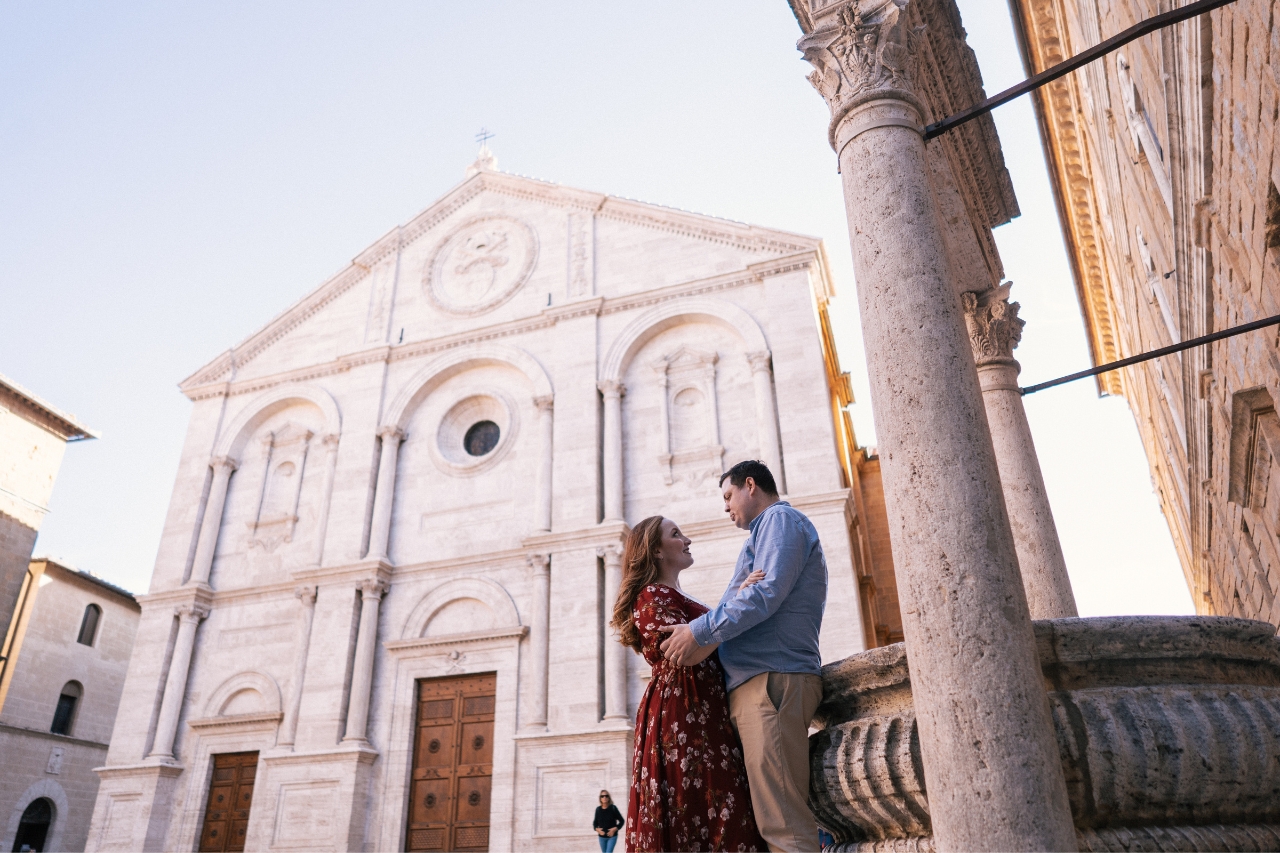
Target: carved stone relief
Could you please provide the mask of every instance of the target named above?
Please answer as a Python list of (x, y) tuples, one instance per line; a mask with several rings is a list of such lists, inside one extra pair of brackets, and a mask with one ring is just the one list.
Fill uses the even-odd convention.
[(536, 260), (538, 247), (535, 233), (527, 224), (508, 216), (492, 215), (472, 219), (455, 228), (440, 244), (426, 267), (424, 285), (428, 296), (437, 307), (454, 314), (471, 315), (491, 310), (512, 297), (529, 278)]
[(573, 211), (568, 214), (568, 265), (567, 292), (570, 298), (593, 296), (594, 290), (594, 215), (587, 211)]

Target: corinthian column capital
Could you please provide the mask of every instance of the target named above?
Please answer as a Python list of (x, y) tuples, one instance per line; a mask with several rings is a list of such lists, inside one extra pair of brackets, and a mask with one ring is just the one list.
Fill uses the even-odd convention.
[(962, 307), (975, 361), (980, 366), (992, 364), (1014, 364), (1013, 349), (1019, 344), (1025, 321), (1018, 317), (1019, 304), (1008, 300), (1012, 283), (1007, 282), (984, 292), (966, 292), (961, 294)]
[(616, 380), (606, 380), (598, 383), (598, 387), (605, 398), (619, 398), (625, 393), (625, 389), (622, 383)]
[(815, 29), (800, 39), (796, 47), (815, 68), (807, 78), (826, 101), (832, 113), (831, 136), (834, 145), (837, 125), (857, 105), (881, 98), (907, 100), (923, 114), (912, 80), (923, 27), (911, 28), (907, 23), (907, 6), (917, 0), (846, 0), (826, 3), (810, 0), (814, 7)]
[(392, 442), (398, 443), (403, 440), (406, 436), (405, 432), (397, 426), (393, 425), (387, 425), (378, 430), (378, 436), (383, 439), (384, 444)]
[(235, 458), (228, 456), (220, 456), (212, 459), (210, 465), (214, 470), (229, 474), (238, 468), (239, 462)]
[(186, 604), (175, 607), (174, 612), (182, 622), (198, 623), (207, 617), (210, 612), (210, 608), (204, 605), (197, 603)]
[(356, 584), (356, 589), (360, 591), (362, 595), (362, 600), (373, 599), (379, 601), (388, 588), (387, 583), (380, 579), (367, 579)]

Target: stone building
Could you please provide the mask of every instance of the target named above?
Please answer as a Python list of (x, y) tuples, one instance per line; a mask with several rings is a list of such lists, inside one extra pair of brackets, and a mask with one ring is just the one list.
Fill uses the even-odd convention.
[(672, 516), (692, 538), (696, 563), (686, 587), (705, 600), (719, 598), (743, 539), (723, 514), (717, 475), (738, 460), (759, 457), (771, 464), (788, 499), (812, 518), (822, 537), (830, 571), (830, 597), (821, 640), (825, 658), (835, 660), (883, 641), (899, 629), (876, 460), (857, 447), (848, 417), (849, 385), (836, 362), (825, 308), (833, 290), (820, 240), (502, 174), (485, 150), (464, 181), (408, 224), (395, 228), (314, 292), (181, 384), (194, 408), (158, 556), (94, 813), (89, 850), (491, 849), (558, 850), (591, 842), (590, 816), (599, 788), (627, 789), (633, 713), (647, 676), (643, 661), (614, 641), (605, 627), (621, 574), (620, 547), (629, 525), (656, 512)]
[[(1280, 107), (1280, 57), (1274, 56), (1277, 2), (1238, 2), (1143, 38), (1038, 91), (1036, 105), (1094, 361), (1107, 362), (1280, 313), (1280, 170), (1275, 134)], [(1099, 376), (1100, 391), (1125, 396), (1135, 416), (1167, 521), (1198, 612), (1261, 619), (1280, 625), (1280, 477), (1280, 424), (1274, 406), (1280, 395), (1280, 360), (1276, 328), (1268, 328)], [(1128, 3), (1019, 0), (1013, 4), (1028, 70), (1040, 71), (1168, 7), (1150, 0)]]
[(7, 377), (0, 375), (0, 626), (8, 626), (20, 595), (40, 525), (48, 510), (48, 502), (68, 442), (96, 438), (97, 434), (71, 415), (61, 411)]
[(94, 770), (105, 762), (141, 609), (131, 594), (92, 575), (43, 558), (30, 561), (19, 606), (8, 631), (7, 652), (0, 688), (0, 850), (84, 850), (99, 782)]

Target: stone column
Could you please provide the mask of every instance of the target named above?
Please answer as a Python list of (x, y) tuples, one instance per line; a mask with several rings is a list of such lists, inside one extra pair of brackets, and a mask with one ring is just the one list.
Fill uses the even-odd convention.
[(317, 522), (315, 566), (320, 566), (323, 562), (325, 543), (336, 470), (338, 445), (340, 438), (337, 434), (329, 434), (322, 439), (326, 450), (325, 470), (320, 507)]
[(534, 497), (535, 509), (535, 528), (540, 531), (550, 531), (552, 524), (552, 477), (553, 455), (553, 396), (542, 396), (533, 399), (538, 411), (539, 449), (539, 465)]
[(367, 559), (389, 560), (388, 550), (399, 446), (405, 435), (398, 427), (390, 426), (381, 429), (378, 434), (381, 441), (381, 451), (378, 475), (375, 490), (375, 498), (371, 524), (370, 544), (366, 554)]
[(196, 552), (188, 584), (194, 585), (207, 584), (209, 579), (231, 475), (238, 466), (238, 462), (230, 457), (218, 457), (210, 461), (214, 474), (199, 533)]
[(1010, 282), (984, 292), (965, 292), (961, 297), (974, 358), (976, 363), (1025, 592), (1033, 620), (1079, 616), (1017, 380), (1021, 367), (1012, 355), (1020, 340), (1024, 321), (1017, 316), (1019, 305), (1008, 301)]
[(178, 721), (184, 698), (198, 623), (209, 615), (209, 608), (198, 604), (189, 604), (174, 608), (179, 620), (179, 626), (161, 705), (154, 742), (149, 757), (164, 760), (172, 760)]
[(549, 572), (550, 556), (545, 554), (531, 554), (527, 559), (533, 574), (533, 591), (531, 607), (529, 684), (528, 705), (529, 709), (525, 729), (546, 731), (548, 718), (549, 619), (549, 603), (550, 581)]
[(899, 591), (937, 850), (1075, 850), (1076, 844), (1065, 784), (979, 384), (946, 251), (922, 133), (925, 111), (910, 81), (912, 58), (925, 48), (921, 31), (907, 25), (910, 0), (845, 0), (822, 7), (798, 47), (816, 69), (809, 78), (831, 107), (830, 140), (838, 156), (844, 187)]
[(362, 603), (345, 732), (343, 742), (362, 742), (366, 740), (366, 733), (372, 677), (376, 647), (380, 600), (387, 586), (380, 580), (368, 580), (356, 587), (361, 591)]
[(606, 381), (599, 384), (604, 401), (603, 432), (603, 463), (604, 517), (605, 521), (623, 521), (623, 464), (622, 453), (621, 398), (626, 391), (619, 381)]
[(773, 474), (780, 493), (785, 494), (780, 444), (776, 412), (776, 404), (772, 381), (771, 354), (768, 350), (747, 354), (754, 382), (758, 428), (760, 438), (762, 459)]
[(604, 720), (628, 720), (626, 688), (627, 676), (627, 650), (619, 641), (614, 631), (608, 626), (621, 584), (622, 570), (621, 562), (622, 550), (617, 544), (598, 549), (597, 554), (604, 560), (604, 597), (605, 603), (602, 629), (604, 636)]
[(294, 591), (303, 608), (299, 623), (298, 637), (292, 677), (292, 691), (281, 727), (278, 745), (292, 747), (295, 741), (305, 676), (307, 659), (317, 593), (316, 586), (301, 586)]

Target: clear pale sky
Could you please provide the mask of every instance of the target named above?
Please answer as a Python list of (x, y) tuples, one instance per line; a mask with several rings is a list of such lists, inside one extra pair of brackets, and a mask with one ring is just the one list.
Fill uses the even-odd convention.
[[(841, 190), (834, 155), (825, 141), (826, 107), (804, 78), (809, 69), (793, 48), (800, 31), (784, 0), (649, 1), (635, 4), (386, 2), (4, 3), (0, 11), (0, 370), (102, 432), (102, 439), (69, 446), (36, 549), (137, 591), (147, 589), (190, 407), (175, 384), (319, 285), (375, 239), (426, 207), (458, 181), (475, 155), (474, 133), (487, 126), (501, 169), (573, 186), (824, 237), (840, 293), (832, 311), (840, 356), (855, 381), (854, 417), (862, 443), (875, 444)], [(1192, 612), (1191, 601), (1155, 496), (1132, 416), (1122, 399), (1101, 398), (1086, 380), (1027, 398), (1027, 407), (1082, 615)], [(1023, 214), (996, 234), (1027, 328), (1018, 354), (1026, 385), (1089, 366), (1085, 338), (1029, 101), (999, 109), (995, 117)], [(1005, 2), (959, 0), (990, 94), (1023, 78)]]

